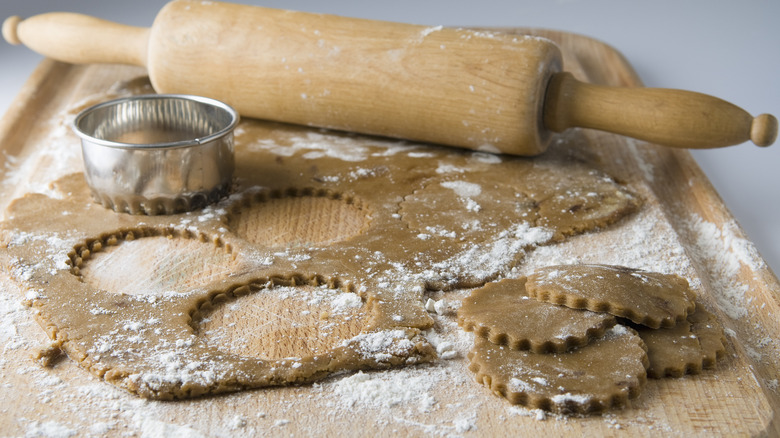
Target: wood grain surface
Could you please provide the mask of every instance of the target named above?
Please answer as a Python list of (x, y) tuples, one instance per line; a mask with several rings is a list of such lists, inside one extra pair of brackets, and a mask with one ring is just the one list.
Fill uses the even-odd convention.
[[(58, 360), (51, 369), (42, 367), (30, 357), (50, 343), (29, 309), (21, 304), (26, 295), (3, 273), (0, 279), (0, 343), (4, 348), (0, 366), (0, 435), (9, 436), (299, 436), (659, 436), (780, 436), (779, 342), (780, 282), (759, 256), (688, 152), (664, 148), (600, 132), (583, 130), (561, 138), (554, 146), (571, 148), (573, 157), (584, 160), (639, 193), (646, 201), (645, 211), (624, 225), (567, 241), (559, 250), (571, 259), (593, 263), (609, 244), (636, 241), (638, 229), (681, 250), (668, 256), (685, 260), (691, 271), (680, 273), (695, 281), (700, 297), (726, 327), (727, 355), (716, 367), (697, 376), (649, 381), (642, 395), (624, 409), (587, 417), (555, 417), (514, 407), (473, 381), (464, 353), (434, 365), (335, 377), (320, 384), (252, 391), (180, 402), (156, 402), (140, 399), (99, 380), (68, 359)], [(39, 145), (62, 133), (61, 115), (111, 88), (114, 83), (145, 75), (141, 68), (114, 66), (75, 66), (46, 60), (37, 68), (0, 124), (0, 211), (28, 191), (45, 191), (54, 174), (81, 170), (79, 155), (52, 156), (40, 153)], [(558, 42), (564, 54), (564, 68), (583, 81), (607, 85), (638, 86), (642, 83), (622, 55), (603, 43), (577, 35), (533, 29), (505, 29), (512, 32), (537, 34)], [(385, 393), (378, 402), (346, 397), (342, 391), (347, 383), (372, 382)], [(349, 235), (362, 227), (359, 219), (336, 230), (338, 235)], [(299, 227), (269, 213), (268, 219), (293, 230)], [(418, 386), (412, 394), (399, 394), (392, 386), (403, 382), (403, 388)], [(531, 256), (528, 269), (545, 264), (544, 255)], [(306, 234), (325, 241), (334, 234), (318, 233), (306, 228)], [(440, 318), (441, 330), (459, 330), (445, 318)], [(330, 209), (325, 201), (317, 208)]]

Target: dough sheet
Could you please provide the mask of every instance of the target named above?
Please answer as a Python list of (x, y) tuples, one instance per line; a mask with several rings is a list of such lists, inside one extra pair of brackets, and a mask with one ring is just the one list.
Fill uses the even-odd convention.
[[(136, 216), (108, 210), (93, 200), (81, 173), (60, 178), (46, 194), (27, 194), (10, 204), (3, 224), (1, 258), (14, 280), (30, 291), (28, 300), (50, 338), (71, 358), (102, 379), (146, 398), (175, 399), (261, 387), (312, 382), (336, 372), (414, 365), (438, 359), (435, 350), (421, 333), (434, 323), (423, 304), (425, 292), (477, 286), (509, 275), (536, 246), (554, 244), (567, 236), (610, 225), (637, 210), (642, 201), (607, 176), (582, 163), (551, 153), (533, 160), (337, 133), (244, 119), (235, 131), (236, 173), (231, 195), (201, 210), (170, 216)], [(320, 336), (328, 339), (309, 343), (302, 341)], [(264, 338), (255, 342), (244, 339), (253, 335)], [(280, 299), (282, 295), (308, 298)]]

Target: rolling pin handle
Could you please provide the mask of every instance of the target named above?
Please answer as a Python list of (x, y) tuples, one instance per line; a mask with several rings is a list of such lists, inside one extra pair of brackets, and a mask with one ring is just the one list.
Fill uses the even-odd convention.
[(2, 34), (4, 39), (9, 43), (13, 45), (17, 45), (21, 44), (18, 34), (18, 24), (22, 21), (21, 17), (17, 16), (11, 16), (4, 21), (2, 27)]
[(75, 64), (104, 63), (113, 63), (146, 66), (149, 29), (124, 25), (76, 13), (56, 12), (38, 15), (25, 19), (13, 16), (5, 20), (2, 27), (2, 34), (6, 41), (15, 45), (22, 44), (43, 55), (57, 60)]
[(671, 147), (699, 149), (716, 148), (739, 144), (750, 140), (760, 146), (769, 146), (776, 140), (778, 128), (777, 119), (769, 114), (763, 114), (755, 118), (742, 109), (726, 101), (704, 94), (681, 90), (637, 87), (633, 88), (610, 87), (580, 82), (569, 73), (555, 73), (548, 86), (544, 107), (544, 127), (557, 133), (572, 127), (597, 129)]
[(750, 138), (753, 143), (759, 146), (764, 147), (768, 146), (774, 143), (778, 135), (778, 120), (773, 116), (769, 114), (761, 114), (754, 119), (751, 125)]

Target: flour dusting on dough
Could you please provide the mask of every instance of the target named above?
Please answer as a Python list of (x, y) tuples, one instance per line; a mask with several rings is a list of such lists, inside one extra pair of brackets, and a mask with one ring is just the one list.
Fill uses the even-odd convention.
[[(294, 136), (289, 138), (290, 144), (281, 144), (275, 140), (269, 139), (263, 139), (257, 140), (248, 145), (249, 150), (266, 150), (276, 155), (284, 157), (290, 157), (300, 152), (304, 152), (303, 157), (309, 160), (314, 160), (325, 157), (338, 159), (349, 162), (357, 162), (364, 161), (375, 155), (377, 148), (366, 146), (365, 139), (346, 136), (338, 136), (313, 132), (309, 132), (302, 136)], [(412, 151), (414, 147), (408, 146), (402, 141), (377, 140), (373, 143), (386, 147), (384, 151), (379, 154), (383, 156), (391, 156), (399, 153)], [(237, 131), (236, 136), (242, 133), (242, 131)]]

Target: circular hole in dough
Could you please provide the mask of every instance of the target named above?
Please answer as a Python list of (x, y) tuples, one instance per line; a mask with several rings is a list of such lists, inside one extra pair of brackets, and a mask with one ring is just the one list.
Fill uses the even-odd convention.
[(233, 212), (228, 221), (229, 227), (240, 236), (253, 243), (271, 247), (297, 247), (331, 243), (346, 240), (362, 233), (367, 229), (370, 218), (369, 213), (360, 204), (349, 198), (344, 198), (335, 194), (309, 194), (297, 192), (286, 196), (261, 197), (241, 206)]
[(368, 314), (364, 301), (356, 293), (320, 286), (275, 286), (258, 290), (226, 301), (216, 306), (196, 323), (197, 330), (208, 345), (232, 354), (269, 360), (297, 357), (307, 357), (324, 353), (361, 333), (366, 326)]
[(83, 259), (79, 267), (79, 273), (86, 283), (100, 290), (118, 294), (160, 296), (173, 292), (182, 293), (192, 289), (202, 287), (225, 278), (240, 264), (231, 249), (220, 242), (151, 231), (151, 233), (159, 234), (130, 240), (111, 237), (112, 243), (103, 242), (97, 251), (95, 242), (91, 246), (92, 250), (85, 257), (85, 250), (81, 251)]

